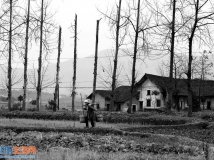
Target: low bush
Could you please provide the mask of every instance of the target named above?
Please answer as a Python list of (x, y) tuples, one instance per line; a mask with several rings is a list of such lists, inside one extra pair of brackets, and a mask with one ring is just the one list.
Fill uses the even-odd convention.
[(182, 117), (166, 115), (158, 115), (158, 114), (142, 117), (144, 116), (137, 116), (134, 114), (130, 115), (126, 114), (128, 115), (122, 115), (124, 116), (119, 115), (115, 116), (104, 116), (104, 122), (113, 123), (140, 123), (144, 125), (175, 125), (184, 124), (191, 121), (193, 119), (186, 117)]
[(211, 111), (207, 112), (206, 111), (204, 112), (199, 112), (196, 114), (194, 115), (200, 118), (205, 120), (214, 121), (214, 112), (209, 112)]
[[(164, 115), (158, 114), (154, 112), (153, 114), (151, 113), (134, 113), (136, 114), (119, 113), (115, 112), (111, 113), (107, 112), (103, 112), (103, 122), (110, 123), (127, 123), (131, 124), (138, 123), (145, 125), (175, 125), (184, 124), (193, 120), (192, 118), (178, 116)], [(33, 111), (35, 112), (21, 111), (13, 111), (11, 112), (3, 112), (2, 111), (1, 116), (8, 118), (17, 118), (32, 119), (36, 119), (57, 120), (66, 120), (79, 121), (79, 116), (82, 112), (74, 112), (76, 113), (68, 112), (55, 112), (49, 111), (43, 112)]]
[(21, 110), (21, 103), (19, 101), (18, 103), (14, 103), (12, 106), (11, 110), (13, 111), (17, 110)]
[(35, 106), (34, 108), (28, 108), (27, 111), (29, 111), (33, 112), (37, 110)]

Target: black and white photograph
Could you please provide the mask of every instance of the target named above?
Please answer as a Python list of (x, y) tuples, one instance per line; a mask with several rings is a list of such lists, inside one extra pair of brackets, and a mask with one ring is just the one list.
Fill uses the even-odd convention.
[(0, 0), (0, 160), (119, 160), (214, 160), (214, 0)]

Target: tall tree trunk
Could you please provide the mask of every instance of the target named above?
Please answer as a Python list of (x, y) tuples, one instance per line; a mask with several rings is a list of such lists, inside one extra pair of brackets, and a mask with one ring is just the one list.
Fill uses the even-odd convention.
[(45, 0), (42, 0), (41, 9), (41, 15), (40, 30), (40, 52), (38, 60), (38, 75), (37, 90), (37, 95), (36, 104), (38, 112), (40, 108), (41, 92), (41, 78), (42, 62), (42, 55), (43, 47), (42, 49), (43, 41), (42, 43), (43, 39), (43, 13), (44, 7), (43, 9), (44, 1)]
[(110, 107), (110, 111), (113, 111), (114, 107), (114, 97), (116, 85), (116, 80), (117, 64), (118, 60), (119, 44), (119, 38), (120, 24), (120, 20), (121, 6), (122, 0), (119, 0), (119, 7), (117, 11), (117, 17), (116, 32), (116, 42), (115, 51), (114, 66), (113, 70), (112, 83), (112, 89), (111, 98)]
[(92, 104), (96, 103), (95, 102), (95, 96), (96, 86), (97, 72), (97, 64), (98, 54), (97, 56), (98, 52), (98, 48), (99, 36), (99, 21), (101, 20), (97, 20), (96, 35), (96, 39), (95, 50), (95, 54), (94, 69), (94, 76), (93, 89), (92, 100)]
[(188, 78), (187, 83), (188, 97), (188, 116), (191, 116), (192, 114), (192, 96), (191, 81), (191, 71), (192, 57), (192, 40), (190, 37), (189, 42), (189, 56), (188, 71)]
[(13, 6), (12, 8), (13, 3), (12, 5), (12, 0), (10, 0), (10, 17), (9, 32), (9, 55), (8, 59), (9, 57), (8, 62), (8, 82), (7, 86), (8, 90), (8, 109), (11, 110), (12, 100), (11, 101), (12, 95), (12, 68), (11, 64), (12, 54), (12, 12)]
[(73, 82), (72, 97), (72, 112), (76, 111), (75, 110), (75, 102), (74, 104), (75, 97), (76, 91), (75, 93), (76, 78), (76, 66), (77, 52), (77, 16), (75, 13), (75, 30), (74, 45), (74, 58), (73, 71), (74, 69), (73, 74)]
[(195, 19), (194, 24), (191, 31), (191, 36), (189, 38), (189, 56), (188, 71), (188, 75), (187, 73), (188, 78), (187, 82), (188, 98), (188, 115), (189, 117), (192, 116), (192, 96), (191, 81), (192, 73), (191, 75), (192, 67), (192, 53), (193, 41), (195, 33), (195, 31), (197, 26), (198, 18), (199, 4), (199, 0), (197, 0), (195, 7)]
[(55, 90), (54, 99), (54, 103), (58, 105), (54, 106), (53, 111), (56, 111), (56, 106), (59, 110), (59, 104), (57, 104), (57, 97), (59, 102), (59, 78), (60, 64), (60, 60), (61, 46), (61, 30), (62, 30), (60, 26), (59, 28), (59, 33), (58, 48), (58, 56), (57, 60), (56, 75), (56, 83)]
[(169, 74), (170, 80), (170, 86), (169, 93), (168, 104), (167, 108), (170, 109), (171, 109), (171, 108), (173, 104), (173, 71), (174, 55), (174, 47), (175, 31), (175, 20), (176, 4), (176, 0), (173, 0), (173, 7), (172, 22), (171, 31), (172, 29), (171, 38), (171, 42), (170, 57), (170, 76)]
[(24, 79), (23, 94), (23, 99), (22, 110), (24, 111), (26, 107), (26, 100), (27, 84), (27, 75), (28, 59), (28, 44), (29, 34), (28, 36), (29, 32), (29, 24), (30, 8), (30, 0), (28, 0), (28, 11), (27, 16), (26, 27), (26, 31), (25, 46), (25, 56), (24, 61), (25, 59), (24, 64)]
[(135, 81), (135, 75), (136, 59), (137, 51), (138, 41), (139, 29), (139, 25), (140, 9), (140, 0), (138, 0), (138, 4), (137, 15), (137, 21), (135, 31), (135, 37), (134, 52), (133, 62), (132, 73), (132, 77), (131, 92), (130, 90), (131, 94), (131, 95), (129, 103), (129, 107), (128, 112), (131, 113), (132, 113), (132, 102), (134, 89)]

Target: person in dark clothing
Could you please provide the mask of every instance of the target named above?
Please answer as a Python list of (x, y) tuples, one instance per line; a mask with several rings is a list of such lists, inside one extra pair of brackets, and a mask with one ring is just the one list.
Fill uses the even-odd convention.
[(89, 126), (88, 122), (90, 119), (91, 125), (92, 127), (96, 127), (96, 114), (95, 113), (96, 109), (90, 104), (88, 100), (86, 100), (84, 101), (85, 107), (84, 109), (87, 110), (86, 117), (86, 128), (90, 127)]

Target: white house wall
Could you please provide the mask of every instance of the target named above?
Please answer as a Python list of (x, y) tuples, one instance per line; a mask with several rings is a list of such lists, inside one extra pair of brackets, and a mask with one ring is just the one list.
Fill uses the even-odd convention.
[(95, 103), (99, 104), (100, 109), (103, 110), (106, 108), (105, 103), (105, 98), (101, 96), (101, 95), (96, 93), (95, 96)]
[[(127, 100), (127, 101), (121, 104), (121, 110), (122, 112), (126, 112), (128, 109), (129, 100)], [(132, 105), (136, 105), (136, 110), (139, 111), (139, 101), (135, 98), (133, 98), (132, 101)]]
[[(158, 87), (148, 79), (140, 86), (139, 90), (140, 92), (140, 97), (139, 101), (143, 101), (143, 108), (145, 109), (149, 108), (147, 109), (153, 109), (157, 108), (164, 107), (164, 103), (165, 103), (163, 99), (163, 97)], [(147, 107), (147, 99), (151, 99), (151, 107)], [(157, 100), (158, 98), (161, 102), (161, 106), (159, 107), (157, 107), (156, 99)], [(158, 95), (152, 95), (152, 92), (156, 90), (156, 91), (160, 92), (159, 93)], [(149, 89), (151, 94), (148, 97), (147, 93), (147, 89), (148, 91)]]

